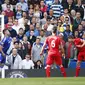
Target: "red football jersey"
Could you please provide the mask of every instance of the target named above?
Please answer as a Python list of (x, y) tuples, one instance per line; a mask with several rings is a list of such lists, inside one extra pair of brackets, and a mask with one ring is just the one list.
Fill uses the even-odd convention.
[(59, 46), (61, 43), (61, 41), (59, 37), (55, 36), (50, 36), (48, 37), (47, 37), (46, 42), (47, 46), (48, 44), (49, 52), (59, 52)]
[[(82, 45), (83, 43), (80, 38), (76, 38), (74, 41), (75, 46), (78, 45)], [(81, 47), (78, 47), (76, 48), (80, 51), (84, 51), (85, 50), (85, 46)]]

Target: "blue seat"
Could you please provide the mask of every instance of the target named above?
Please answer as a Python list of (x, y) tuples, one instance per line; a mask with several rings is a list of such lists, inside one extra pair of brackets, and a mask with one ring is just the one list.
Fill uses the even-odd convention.
[[(76, 68), (76, 64), (77, 60), (71, 59), (68, 67), (71, 68)], [(82, 61), (81, 64), (81, 68), (85, 68), (85, 61)]]

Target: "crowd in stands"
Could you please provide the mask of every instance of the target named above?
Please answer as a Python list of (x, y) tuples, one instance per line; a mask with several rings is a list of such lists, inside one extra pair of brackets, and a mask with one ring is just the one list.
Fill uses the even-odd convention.
[(57, 30), (56, 32), (56, 36), (59, 36), (61, 39), (62, 44), (63, 42), (63, 46), (65, 49), (65, 57), (61, 56), (63, 57), (64, 64), (63, 62), (65, 68), (69, 67), (68, 66), (69, 59), (77, 59), (77, 55), (78, 53), (77, 49), (74, 44), (70, 41), (69, 36), (71, 35), (77, 38), (85, 39), (85, 0), (0, 0), (0, 15), (4, 15), (4, 25), (5, 29), (3, 31), (4, 37), (2, 40), (0, 35), (0, 66), (3, 67), (4, 65), (8, 67), (8, 69), (40, 69), (45, 68), (46, 62), (45, 63), (46, 59), (48, 50), (47, 46), (44, 51), (43, 56), (40, 56), (40, 52), (44, 42), (46, 38), (47, 37), (51, 35), (52, 29), (55, 25)]

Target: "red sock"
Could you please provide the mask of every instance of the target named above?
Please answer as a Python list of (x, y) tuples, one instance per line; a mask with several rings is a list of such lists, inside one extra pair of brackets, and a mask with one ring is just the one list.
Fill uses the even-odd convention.
[(61, 67), (60, 69), (62, 74), (63, 74), (64, 77), (66, 77), (66, 73), (64, 67)]
[(79, 75), (80, 70), (80, 66), (79, 66), (77, 67), (76, 68), (76, 77), (80, 76)]
[(49, 77), (50, 77), (50, 66), (46, 68), (46, 76)]

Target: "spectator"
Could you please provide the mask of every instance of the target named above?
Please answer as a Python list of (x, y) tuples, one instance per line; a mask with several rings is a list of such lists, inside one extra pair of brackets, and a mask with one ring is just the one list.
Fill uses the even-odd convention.
[(45, 39), (46, 39), (45, 35), (44, 30), (40, 30), (40, 35), (41, 41), (39, 42), (44, 43)]
[(72, 32), (70, 30), (70, 25), (68, 25), (67, 24), (66, 29), (63, 33), (64, 35), (64, 39), (66, 43), (68, 40), (68, 36), (72, 35)]
[(22, 9), (21, 5), (18, 5), (15, 13), (15, 18), (18, 19), (22, 18)]
[(28, 13), (29, 19), (31, 21), (34, 14), (34, 10), (33, 9), (29, 9), (29, 15)]
[(30, 24), (30, 30), (29, 30), (24, 34), (28, 37), (30, 37), (30, 32), (33, 31), (34, 31), (33, 35), (36, 37), (37, 36), (39, 36), (39, 31), (38, 30), (34, 28), (33, 24)]
[(28, 40), (27, 36), (24, 36), (23, 38), (23, 42), (22, 43), (24, 52), (24, 56), (26, 56), (26, 54), (31, 55), (31, 45), (29, 41), (28, 43)]
[(40, 10), (42, 13), (43, 16), (43, 13), (47, 11), (47, 7), (44, 2), (44, 0), (41, 0), (40, 3)]
[(35, 5), (34, 12), (34, 17), (36, 17), (36, 22), (40, 23), (41, 12), (40, 11), (39, 5)]
[(13, 24), (12, 23), (8, 23), (8, 29), (12, 38), (17, 36), (17, 32), (12, 28)]
[[(40, 32), (41, 28), (40, 23), (36, 23), (36, 30), (38, 30)], [(40, 34), (41, 33), (39, 33), (39, 34)], [(39, 36), (39, 35), (38, 34), (38, 36)]]
[(16, 8), (17, 10), (17, 6), (20, 5), (21, 5), (22, 9), (22, 11), (28, 11), (28, 4), (23, 1), (25, 0), (20, 0), (20, 2), (16, 4)]
[(30, 41), (31, 47), (36, 40), (36, 37), (34, 35), (34, 31), (30, 31), (30, 36), (28, 38), (29, 43)]
[(73, 20), (76, 18), (76, 11), (75, 10), (71, 10), (71, 16)]
[(25, 56), (23, 45), (20, 41), (19, 43), (18, 54), (20, 55), (22, 59), (25, 59), (25, 57), (24, 54)]
[(40, 38), (36, 38), (36, 42), (34, 43), (33, 43), (31, 57), (32, 55), (32, 59), (35, 63), (37, 60), (41, 60), (40, 53), (41, 47), (42, 49), (42, 44), (40, 42)]
[(78, 26), (81, 22), (82, 21), (80, 12), (77, 12), (76, 15), (76, 19), (74, 19), (73, 26), (73, 33), (76, 29), (77, 31)]
[(78, 29), (78, 37), (81, 38), (82, 38), (83, 34), (83, 28), (81, 24), (79, 24)]
[(81, 16), (82, 20), (84, 16), (84, 11), (83, 6), (81, 0), (77, 0), (76, 9), (75, 7), (76, 12), (80, 12)]
[(54, 0), (54, 2), (51, 6), (51, 8), (53, 11), (53, 16), (57, 18), (58, 18), (63, 15), (63, 8), (61, 4), (59, 4), (59, 0)]
[(69, 10), (69, 14), (73, 8), (74, 10), (75, 8), (75, 4), (73, 0), (68, 0), (63, 4), (63, 8), (67, 8)]
[(43, 64), (42, 64), (41, 60), (37, 60), (37, 62), (35, 64), (35, 69), (42, 69), (43, 68)]
[(30, 7), (28, 8), (33, 10), (34, 9), (34, 5), (32, 4), (31, 4), (28, 6)]
[(30, 30), (29, 25), (30, 25), (30, 21), (27, 17), (24, 22), (24, 28), (25, 26), (24, 34), (28, 31)]
[(17, 49), (18, 52), (19, 46), (19, 41), (17, 39), (14, 43), (14, 48)]
[(64, 30), (66, 30), (66, 26), (69, 25), (70, 25), (70, 29), (72, 32), (72, 24), (69, 23), (69, 19), (70, 18), (66, 17), (64, 22), (63, 25)]
[(51, 35), (52, 34), (51, 31), (49, 31), (47, 30), (48, 26), (47, 22), (43, 27), (42, 29), (44, 30), (45, 34), (46, 37)]
[(31, 23), (35, 28), (36, 26), (36, 17), (33, 16), (31, 22)]
[(75, 49), (75, 47), (70, 37), (72, 36), (69, 36), (68, 38), (68, 42), (66, 42), (65, 47), (65, 57), (66, 55), (64, 64), (65, 68), (68, 68), (69, 60), (74, 58), (75, 54), (74, 56), (75, 52), (74, 47)]
[(8, 64), (9, 68), (12, 69), (19, 69), (19, 65), (22, 60), (17, 51), (18, 50), (14, 48), (12, 51), (12, 52), (8, 57), (7, 55), (6, 64)]
[(8, 22), (5, 26), (6, 30), (7, 29), (9, 28), (8, 24), (11, 23), (11, 25), (9, 26), (13, 26), (13, 18), (9, 17), (8, 18)]
[(81, 22), (81, 24), (83, 27), (83, 31), (85, 31), (85, 20), (84, 18)]
[(51, 8), (49, 11), (49, 16), (48, 14), (47, 19), (50, 19), (51, 21), (52, 23), (55, 17), (53, 15), (53, 10)]
[(68, 23), (71, 24), (71, 17), (69, 15), (67, 7), (65, 10), (64, 8), (64, 13), (61, 17), (62, 22), (64, 23), (66, 18), (67, 16), (69, 20)]
[(7, 4), (7, 9), (5, 11), (7, 17), (11, 17), (14, 18), (14, 13), (11, 9), (10, 11), (10, 6), (11, 5)]
[(21, 61), (20, 66), (19, 64), (19, 69), (34, 69), (34, 64), (32, 60), (30, 59), (30, 55), (26, 54), (25, 59)]
[(53, 28), (54, 25), (52, 25), (50, 19), (47, 19), (47, 22), (48, 26), (47, 31), (51, 32)]
[(16, 20), (15, 18), (14, 23), (12, 27), (17, 33), (18, 34), (20, 28), (17, 18)]
[(43, 17), (44, 15), (44, 18), (40, 20), (40, 23), (42, 27), (45, 23), (46, 25), (47, 17), (47, 12), (44, 12)]
[(77, 29), (74, 33), (74, 38), (78, 38), (78, 31)]
[(64, 28), (62, 25), (62, 21), (60, 20), (58, 20), (58, 24), (57, 28), (58, 34), (62, 32), (64, 32), (65, 29)]
[(19, 28), (19, 31), (16, 37), (18, 38), (16, 39), (20, 41), (21, 40), (22, 41), (24, 35), (24, 31), (23, 28)]
[(13, 6), (11, 5), (9, 0), (4, 0), (4, 3), (0, 6), (2, 6), (2, 10), (4, 11), (7, 10), (7, 6), (9, 3), (10, 7), (10, 10), (13, 11)]
[(23, 28), (25, 31), (25, 25), (24, 27), (25, 20), (27, 17), (27, 13), (25, 12), (22, 13), (22, 18), (18, 19), (19, 26)]

